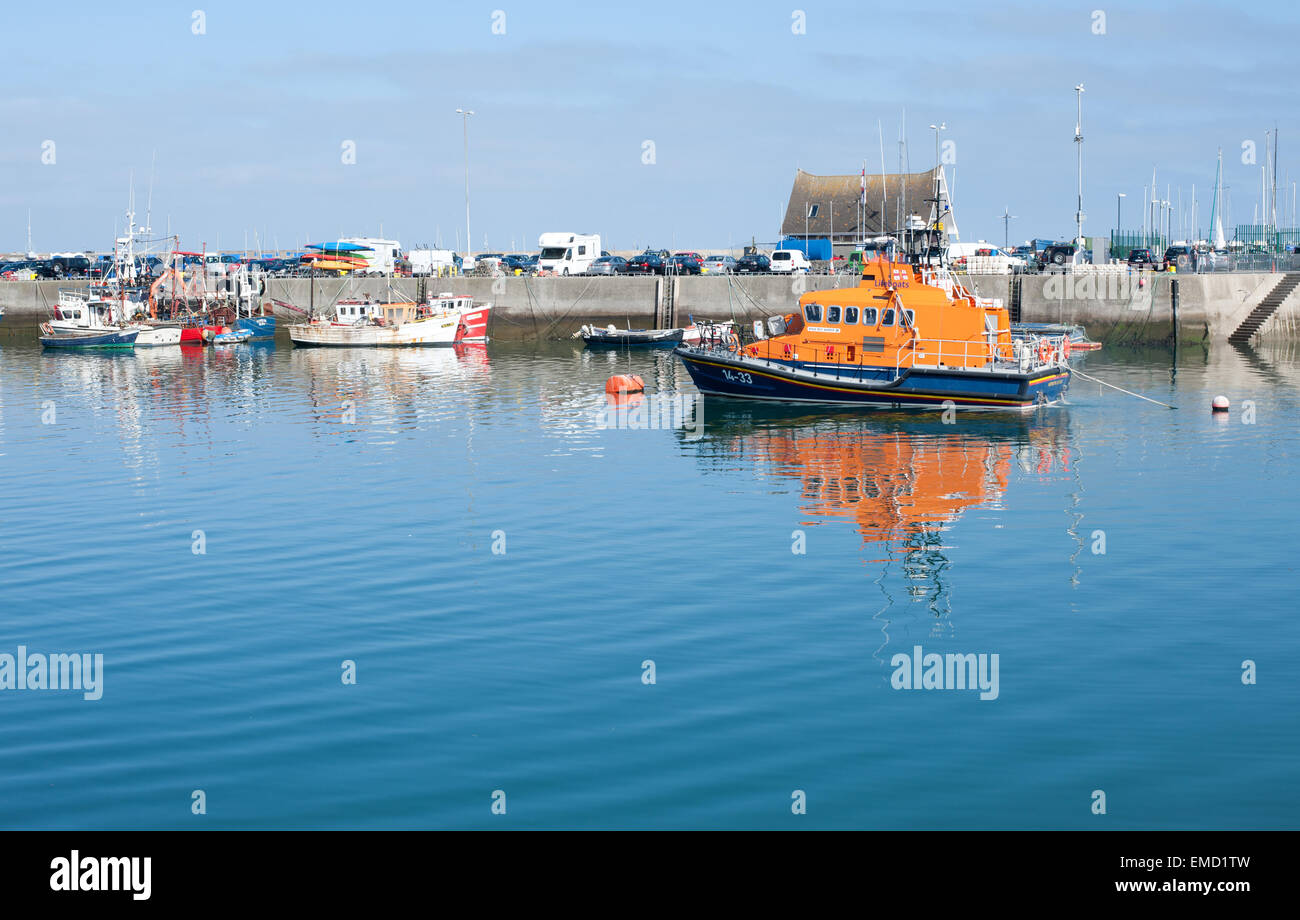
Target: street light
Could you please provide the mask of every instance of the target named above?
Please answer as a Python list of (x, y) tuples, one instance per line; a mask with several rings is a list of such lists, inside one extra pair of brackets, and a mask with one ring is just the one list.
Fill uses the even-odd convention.
[(1076, 144), (1078, 165), (1078, 185), (1076, 219), (1077, 240), (1078, 244), (1075, 253), (1076, 263), (1082, 255), (1083, 247), (1082, 225), (1085, 218), (1082, 206), (1082, 148), (1084, 137), (1082, 132), (1081, 101), (1085, 86), (1081, 83), (1076, 85), (1074, 89), (1078, 105), (1077, 114), (1076, 129), (1074, 140)]
[(466, 234), (466, 250), (465, 261), (468, 262), (472, 251), (472, 237), (470, 233), (469, 171), (468, 158), (468, 118), (476, 113), (472, 110), (457, 108), (456, 113), (462, 115), (463, 120), (464, 138), (465, 184)]
[(1122, 234), (1122, 199), (1126, 197), (1126, 193), (1121, 192), (1117, 194), (1117, 215), (1116, 228), (1112, 236), (1112, 258), (1114, 258), (1114, 251), (1116, 244), (1116, 237)]
[(935, 175), (935, 192), (934, 199), (935, 221), (932, 227), (933, 234), (931, 244), (936, 250), (939, 246), (939, 226), (941, 214), (940, 159), (940, 132), (946, 129), (946, 122), (941, 122), (937, 125), (932, 124), (928, 127), (935, 131), (936, 160)]
[(1004, 253), (1009, 247), (1009, 221), (1012, 219), (1016, 219), (1016, 215), (1010, 215), (1009, 208), (1004, 206), (1004, 215), (1000, 216), (1004, 223)]

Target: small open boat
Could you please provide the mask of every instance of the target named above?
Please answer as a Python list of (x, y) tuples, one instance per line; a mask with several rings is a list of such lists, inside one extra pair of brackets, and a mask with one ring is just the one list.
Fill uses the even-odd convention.
[(581, 337), (588, 347), (641, 347), (674, 346), (682, 342), (685, 330), (681, 328), (671, 329), (619, 329), (612, 325), (603, 328), (584, 324), (573, 336)]
[(140, 331), (137, 327), (75, 331), (66, 330), (57, 331), (48, 323), (42, 323), (40, 341), (44, 348), (94, 349), (133, 348)]
[(252, 332), (246, 329), (236, 329), (229, 331), (223, 332), (216, 334), (213, 338), (213, 345), (218, 346), (242, 344), (249, 341), (252, 337)]

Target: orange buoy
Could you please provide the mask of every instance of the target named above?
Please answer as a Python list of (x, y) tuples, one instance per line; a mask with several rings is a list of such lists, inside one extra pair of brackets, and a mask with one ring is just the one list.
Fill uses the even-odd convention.
[(606, 381), (605, 390), (606, 394), (629, 393), (638, 393), (644, 391), (644, 381), (639, 375), (613, 375)]

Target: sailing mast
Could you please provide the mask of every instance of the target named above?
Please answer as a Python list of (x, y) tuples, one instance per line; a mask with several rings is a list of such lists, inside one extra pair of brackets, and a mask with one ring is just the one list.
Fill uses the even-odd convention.
[(1212, 211), (1210, 219), (1212, 248), (1216, 250), (1225, 248), (1226, 242), (1222, 226), (1221, 199), (1222, 149), (1219, 147), (1214, 194), (1212, 201)]

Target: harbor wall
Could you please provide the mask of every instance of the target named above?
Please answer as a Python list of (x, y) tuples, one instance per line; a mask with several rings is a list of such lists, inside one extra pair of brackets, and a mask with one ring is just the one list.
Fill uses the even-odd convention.
[[(422, 284), (430, 292), (449, 290), (494, 302), (491, 334), (500, 340), (565, 339), (584, 323), (648, 326), (684, 325), (692, 318), (751, 320), (789, 311), (804, 291), (852, 287), (857, 279), (850, 275), (765, 275), (660, 277), (463, 277), (455, 279), (317, 278), (269, 278), (265, 298), (321, 311), (340, 299), (387, 296), (415, 297)], [(1098, 273), (1094, 275), (970, 275), (963, 279), (980, 296), (1002, 298), (1009, 306), (1017, 303), (1023, 321), (1081, 323), (1095, 339), (1115, 343), (1159, 343), (1172, 341), (1176, 283), (1179, 341), (1223, 341), (1283, 276), (1270, 273), (1183, 275)], [(8, 332), (33, 327), (49, 316), (59, 288), (86, 287), (86, 282), (0, 281), (0, 305), (6, 313), (0, 328)], [(1265, 335), (1300, 336), (1300, 292), (1297, 288), (1263, 329)], [(283, 322), (299, 317), (292, 311), (276, 307)]]

